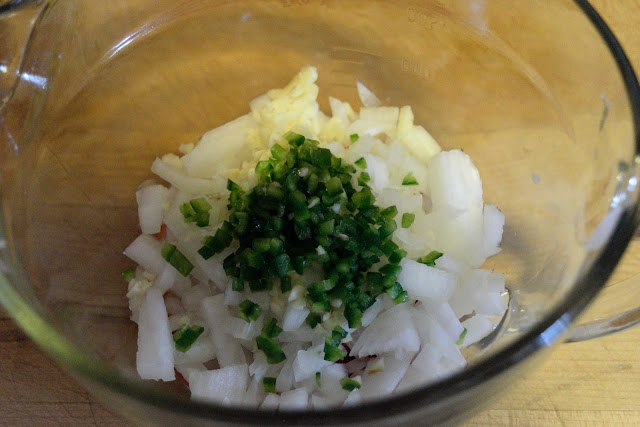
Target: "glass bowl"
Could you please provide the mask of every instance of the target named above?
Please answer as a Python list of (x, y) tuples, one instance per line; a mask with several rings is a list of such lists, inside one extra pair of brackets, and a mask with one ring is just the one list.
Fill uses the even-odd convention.
[[(547, 348), (564, 339), (584, 339), (620, 330), (638, 322), (637, 300), (620, 297), (638, 287), (628, 280), (608, 292), (606, 315), (595, 307), (585, 324), (569, 327), (601, 289), (638, 226), (637, 169), (640, 89), (627, 59), (609, 29), (586, 1), (533, 2), (498, 0), (425, 1), (319, 0), (227, 1), (114, 1), (107, 2), (15, 1), (0, 5), (0, 34), (8, 34), (0, 91), (2, 220), (0, 299), (4, 308), (35, 341), (88, 388), (136, 422), (168, 424), (396, 424), (427, 420), (433, 423), (464, 419), (535, 367)], [(445, 149), (460, 148), (471, 155), (482, 176), (485, 202), (498, 205), (506, 216), (502, 252), (483, 266), (505, 274), (510, 308), (489, 336), (467, 350), (469, 366), (462, 372), (412, 391), (350, 408), (321, 411), (261, 411), (192, 402), (182, 385), (142, 382), (135, 373), (136, 326), (130, 320), (122, 271), (131, 266), (121, 252), (138, 234), (135, 189), (151, 175), (149, 167), (156, 156), (175, 151), (181, 143), (195, 142), (204, 132), (247, 112), (249, 101), (266, 90), (283, 85), (307, 63), (318, 67), (322, 109), (328, 110), (328, 94), (358, 105), (355, 81), (359, 78), (389, 105), (411, 105), (417, 119)]]

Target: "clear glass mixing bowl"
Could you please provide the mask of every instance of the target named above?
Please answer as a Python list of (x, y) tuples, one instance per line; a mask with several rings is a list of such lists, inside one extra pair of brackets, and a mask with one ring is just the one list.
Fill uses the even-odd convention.
[[(432, 423), (463, 418), (530, 371), (544, 349), (564, 339), (584, 339), (627, 327), (638, 322), (638, 288), (631, 272), (605, 291), (606, 305), (595, 305), (586, 323), (569, 330), (573, 321), (604, 285), (638, 225), (638, 154), (639, 88), (632, 69), (610, 31), (586, 1), (461, 0), (457, 1), (295, 0), (233, 1), (0, 1), (0, 34), (3, 38), (0, 67), (0, 117), (2, 217), (0, 300), (19, 325), (40, 345), (89, 388), (135, 421), (168, 424), (386, 424), (428, 420)], [(153, 159), (248, 111), (248, 101), (265, 90), (283, 85), (307, 63), (318, 67), (322, 108), (327, 108), (327, 94), (358, 105), (354, 81), (360, 79), (391, 105), (412, 105), (418, 122), (427, 128), (445, 149), (462, 147), (480, 168), (486, 202), (498, 205), (507, 217), (501, 253), (484, 266), (505, 274), (509, 295), (509, 312), (491, 335), (467, 351), (471, 365), (461, 373), (412, 392), (347, 409), (299, 412), (264, 412), (190, 402), (185, 388), (139, 381), (135, 373), (136, 328), (129, 315), (121, 272), (130, 265), (121, 252), (138, 233), (134, 192), (149, 176)]]

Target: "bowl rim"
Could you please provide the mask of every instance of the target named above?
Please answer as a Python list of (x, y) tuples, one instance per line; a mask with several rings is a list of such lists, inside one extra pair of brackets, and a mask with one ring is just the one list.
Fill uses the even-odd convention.
[[(14, 289), (5, 271), (0, 271), (0, 303), (25, 333), (41, 348), (83, 383), (99, 384), (124, 397), (128, 397), (147, 405), (180, 414), (223, 422), (245, 424), (258, 421), (261, 425), (285, 424), (342, 424), (350, 421), (371, 422), (405, 415), (423, 407), (426, 401), (436, 406), (455, 396), (466, 392), (508, 370), (524, 359), (560, 340), (567, 331), (570, 324), (603, 287), (640, 223), (639, 201), (635, 200), (624, 208), (608, 241), (590, 267), (577, 279), (577, 283), (558, 306), (527, 333), (490, 357), (438, 382), (380, 400), (366, 402), (354, 407), (299, 411), (285, 410), (276, 412), (234, 407), (193, 401), (149, 385), (141, 380), (127, 377), (98, 359), (89, 356), (68, 341)], [(621, 46), (608, 26), (587, 0), (572, 0), (591, 22), (607, 46), (617, 65), (626, 89), (632, 115), (633, 135), (635, 142), (635, 162), (640, 164), (640, 86), (630, 63)], [(8, 249), (4, 248), (2, 258), (7, 259)], [(5, 238), (4, 230), (0, 230), (0, 237)], [(0, 212), (0, 219), (4, 223), (4, 216)]]

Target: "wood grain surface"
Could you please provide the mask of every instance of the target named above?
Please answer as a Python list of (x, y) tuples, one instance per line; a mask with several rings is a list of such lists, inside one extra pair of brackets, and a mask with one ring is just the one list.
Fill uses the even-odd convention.
[[(611, 336), (587, 342), (559, 345), (542, 366), (518, 383), (508, 394), (468, 421), (467, 425), (640, 425), (640, 327)], [(72, 379), (33, 344), (4, 313), (0, 312), (0, 425), (14, 426), (25, 425), (128, 425), (127, 421), (111, 409), (105, 406)], [(621, 42), (636, 69), (640, 71), (640, 0), (593, 0), (592, 3), (611, 27)], [(640, 258), (640, 245), (634, 245), (625, 258), (637, 262)]]

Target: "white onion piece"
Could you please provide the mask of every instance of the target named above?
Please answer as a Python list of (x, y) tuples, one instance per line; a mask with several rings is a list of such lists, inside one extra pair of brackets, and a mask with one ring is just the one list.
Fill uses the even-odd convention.
[(484, 206), (483, 225), (483, 230), (484, 238), (483, 242), (484, 256), (488, 258), (497, 254), (501, 250), (499, 246), (501, 242), (505, 220), (504, 214), (494, 205), (488, 204)]
[(165, 186), (155, 184), (143, 187), (136, 192), (136, 197), (138, 208), (139, 223), (143, 234), (151, 234), (160, 233), (163, 215), (163, 207), (169, 191)]
[(242, 302), (244, 298), (242, 294), (242, 293), (233, 290), (232, 286), (227, 286), (225, 291), (224, 293), (225, 297), (224, 300), (224, 304), (228, 306), (237, 306)]
[(140, 308), (138, 326), (138, 349), (136, 357), (136, 366), (138, 373), (142, 379), (160, 379), (164, 381), (171, 381), (175, 380), (174, 363), (174, 346), (169, 325), (168, 318), (162, 295), (157, 289), (149, 289)]
[(359, 389), (354, 389), (354, 390), (350, 392), (347, 398), (343, 404), (343, 406), (347, 407), (350, 406), (354, 406), (358, 404), (362, 401), (362, 398)]
[(440, 147), (433, 137), (421, 126), (413, 125), (414, 117), (411, 106), (403, 106), (400, 110), (398, 121), (397, 134), (398, 138), (401, 142), (415, 158), (419, 162), (425, 163), (432, 157), (441, 151)]
[(279, 405), (280, 397), (276, 394), (271, 393), (267, 393), (267, 394), (263, 402), (260, 406), (260, 409), (266, 409), (273, 410), (277, 409)]
[(312, 394), (311, 397), (311, 406), (315, 409), (323, 409), (328, 408), (328, 404), (326, 399), (322, 396), (317, 394)]
[(306, 307), (299, 308), (292, 306), (294, 305), (289, 304), (286, 309), (284, 315), (282, 323), (282, 327), (283, 331), (295, 331), (299, 329), (304, 322), (310, 312)]
[(246, 393), (244, 397), (243, 404), (253, 408), (257, 408), (259, 404), (263, 401), (266, 396), (266, 392), (264, 391), (264, 387), (261, 381), (259, 382), (255, 379), (252, 381), (250, 381)]
[(333, 117), (341, 121), (344, 125), (348, 125), (350, 123), (349, 112), (354, 113), (348, 103), (344, 102), (332, 97), (329, 97), (329, 101), (332, 114)]
[(249, 374), (254, 377), (254, 381), (261, 381), (265, 375), (269, 367), (266, 357), (262, 351), (257, 351), (253, 353), (254, 358), (253, 363), (249, 367)]
[(440, 325), (452, 342), (457, 341), (464, 328), (459, 320), (459, 318), (447, 302), (441, 303), (437, 303), (426, 300), (422, 304), (416, 307), (417, 311), (423, 310), (426, 312), (431, 314)]
[(484, 316), (480, 315), (476, 315), (466, 320), (461, 324), (468, 330), (461, 346), (463, 348), (468, 346), (478, 341), (488, 335), (492, 331), (495, 326), (493, 322)]
[(309, 397), (307, 391), (303, 388), (298, 388), (289, 391), (283, 392), (280, 397), (280, 409), (299, 410), (306, 409), (308, 406), (308, 401)]
[(162, 294), (168, 290), (173, 286), (178, 274), (177, 270), (172, 266), (170, 264), (166, 263), (165, 267), (158, 277), (156, 278), (154, 285)]
[(247, 114), (205, 133), (191, 153), (184, 155), (181, 159), (185, 169), (190, 176), (201, 178), (211, 179), (214, 172), (240, 167), (243, 161), (249, 157), (246, 152), (245, 141), (248, 130), (255, 126), (255, 122), (251, 114)]
[(363, 313), (361, 321), (363, 327), (370, 325), (378, 315), (382, 309), (382, 303), (381, 298), (377, 298), (375, 302)]
[(211, 289), (209, 285), (204, 283), (200, 283), (193, 286), (188, 290), (183, 293), (182, 298), (182, 302), (186, 309), (194, 312), (198, 310), (202, 302), (206, 297), (211, 296)]
[(312, 347), (307, 350), (302, 350), (298, 351), (293, 365), (293, 369), (294, 377), (296, 382), (302, 381), (313, 376), (324, 367), (328, 366), (333, 363), (325, 360), (324, 359), (324, 345)]
[(292, 331), (283, 331), (278, 337), (279, 342), (291, 342), (296, 341), (305, 342), (311, 342), (316, 339), (320, 338), (324, 341), (324, 336), (319, 332), (317, 332), (306, 325), (302, 325), (301, 327), (296, 330)]
[(370, 176), (370, 180), (369, 184), (374, 191), (378, 193), (382, 191), (389, 186), (389, 172), (387, 164), (380, 158), (371, 154), (365, 154), (364, 157), (367, 163), (367, 167), (366, 169)]
[(419, 369), (415, 367), (412, 363), (408, 368), (404, 376), (397, 386), (395, 391), (399, 392), (411, 390), (425, 385), (434, 379), (435, 375), (430, 372), (426, 373)]
[(175, 370), (183, 376), (187, 381), (192, 373), (200, 372), (204, 372), (208, 370), (203, 363), (190, 363), (180, 364), (176, 363)]
[(260, 334), (264, 321), (264, 316), (260, 316), (256, 321), (246, 322), (245, 320), (238, 317), (231, 317), (227, 318), (224, 325), (222, 325), (224, 331), (235, 338), (242, 340), (250, 340), (254, 339)]
[(413, 367), (424, 374), (428, 379), (433, 380), (440, 377), (442, 373), (439, 362), (442, 357), (442, 352), (435, 346), (425, 345), (414, 359), (411, 365)]
[(222, 327), (230, 316), (224, 304), (224, 295), (215, 295), (217, 296), (208, 297), (203, 300), (201, 304), (201, 308), (207, 321), (210, 335), (213, 340), (217, 351), (217, 359), (220, 366), (223, 367), (246, 363), (246, 359), (241, 346), (238, 341), (225, 332)]
[(396, 351), (407, 352), (417, 352), (420, 345), (420, 340), (406, 304), (400, 304), (386, 311), (379, 316), (367, 327), (364, 330), (354, 345), (350, 354), (351, 356), (362, 357)]
[(169, 294), (165, 296), (164, 295), (165, 305), (168, 313), (170, 317), (174, 315), (181, 315), (185, 313), (185, 310), (180, 299), (176, 295)]
[(397, 125), (398, 121), (399, 107), (383, 106), (378, 107), (364, 107), (360, 109), (360, 115), (359, 122), (363, 123), (364, 130), (360, 133), (367, 133), (366, 129), (368, 128), (381, 127), (381, 131), (393, 139), (396, 134)]
[(482, 208), (482, 185), (478, 171), (468, 155), (460, 150), (442, 151), (431, 158), (427, 164), (429, 185), (433, 209), (454, 216), (468, 210), (473, 206)]
[(469, 265), (461, 261), (456, 259), (450, 255), (444, 254), (435, 260), (435, 267), (439, 269), (443, 270), (456, 275), (460, 275), (471, 269)]
[(125, 249), (124, 254), (138, 264), (147, 271), (157, 275), (161, 274), (168, 264), (161, 255), (161, 249), (162, 245), (160, 241), (149, 235), (145, 235), (143, 234), (138, 237)]
[(194, 372), (188, 378), (192, 399), (235, 404), (242, 403), (248, 383), (248, 367), (246, 364), (229, 366), (214, 370), (202, 372)]
[(276, 379), (276, 391), (281, 393), (290, 390), (294, 382), (293, 365), (295, 358), (295, 356), (302, 346), (300, 343), (288, 343), (281, 347), (286, 356), (286, 359)]
[(401, 359), (397, 359), (391, 355), (384, 355), (384, 370), (373, 373), (365, 372), (362, 377), (362, 385), (360, 389), (360, 395), (364, 399), (387, 396), (393, 392), (403, 377), (415, 353), (409, 353)]
[(398, 276), (398, 281), (408, 294), (410, 298), (419, 300), (428, 299), (439, 302), (447, 301), (453, 294), (456, 288), (456, 277), (449, 273), (406, 258), (404, 258), (400, 263), (402, 270)]
[(348, 396), (348, 392), (341, 387), (340, 380), (347, 376), (347, 372), (343, 364), (333, 364), (321, 370), (321, 386), (322, 384), (320, 395), (324, 398), (327, 405), (332, 406), (341, 405)]
[(362, 103), (364, 107), (375, 107), (380, 106), (381, 102), (375, 94), (366, 86), (359, 80), (357, 80), (356, 85), (357, 90), (359, 98)]
[(174, 358), (176, 364), (191, 364), (204, 363), (213, 360), (216, 354), (216, 350), (215, 345), (212, 339), (203, 333), (191, 346), (186, 352), (181, 352), (175, 349)]
[(206, 179), (188, 176), (182, 171), (158, 158), (153, 163), (151, 168), (152, 172), (182, 191), (191, 194), (205, 194), (224, 195), (226, 191), (226, 181), (220, 177), (215, 177), (215, 179)]

